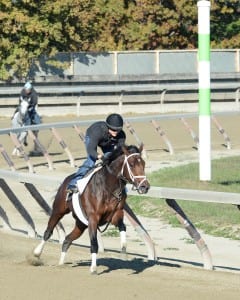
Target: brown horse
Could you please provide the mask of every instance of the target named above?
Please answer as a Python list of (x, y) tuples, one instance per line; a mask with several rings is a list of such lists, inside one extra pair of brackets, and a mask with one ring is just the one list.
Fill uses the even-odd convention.
[(76, 221), (75, 226), (71, 233), (67, 235), (62, 245), (62, 250), (59, 264), (63, 264), (66, 253), (72, 242), (82, 235), (86, 228), (89, 230), (91, 258), (92, 258), (90, 270), (91, 273), (97, 273), (97, 256), (98, 250), (97, 231), (101, 225), (107, 226), (111, 223), (119, 228), (121, 240), (121, 250), (126, 252), (126, 227), (123, 221), (123, 209), (127, 196), (125, 187), (128, 181), (140, 194), (147, 193), (150, 186), (145, 175), (145, 163), (141, 156), (143, 146), (137, 147), (132, 145), (130, 146), (124, 146), (114, 151), (108, 159), (108, 161), (103, 164), (102, 168), (93, 174), (82, 193), (77, 199), (78, 207), (81, 207), (82, 219), (77, 212), (74, 205), (73, 199), (66, 201), (67, 194), (66, 189), (72, 175), (68, 176), (63, 182), (59, 188), (54, 200), (52, 212), (41, 243), (33, 250), (34, 257), (40, 257), (44, 247), (45, 242), (49, 239), (52, 234), (53, 230), (62, 217), (67, 213), (71, 212)]

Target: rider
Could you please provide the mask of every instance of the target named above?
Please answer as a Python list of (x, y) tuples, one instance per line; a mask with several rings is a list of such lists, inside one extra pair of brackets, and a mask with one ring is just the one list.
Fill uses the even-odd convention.
[(19, 99), (19, 105), (22, 99), (27, 100), (29, 104), (28, 108), (29, 120), (29, 124), (24, 124), (27, 125), (31, 125), (40, 124), (41, 122), (40, 116), (38, 114), (36, 110), (38, 103), (38, 95), (36, 91), (30, 82), (26, 82), (22, 90), (21, 91)]
[[(117, 147), (125, 144), (126, 137), (125, 133), (122, 129), (123, 125), (123, 119), (120, 114), (113, 113), (108, 116), (105, 121), (98, 121), (94, 123), (87, 129), (85, 139), (85, 145), (87, 153), (87, 158), (82, 165), (74, 175), (74, 176), (69, 183), (67, 189), (67, 193), (72, 193), (79, 192), (76, 185), (78, 180), (84, 177), (89, 170), (94, 167), (96, 160), (107, 156), (109, 152), (110, 153)], [(97, 147), (98, 147), (102, 150), (103, 154), (98, 154)]]
[[(38, 95), (36, 91), (33, 87), (31, 83), (29, 82), (30, 81), (26, 82), (23, 88), (20, 93), (19, 100), (19, 104), (20, 104), (22, 100), (27, 100), (29, 104), (28, 107), (28, 118), (25, 119), (24, 123), (25, 127), (27, 125), (37, 125), (41, 123), (41, 119), (38, 113), (37, 112), (38, 99)], [(38, 146), (34, 140), (34, 150), (30, 152), (30, 155), (35, 156), (43, 155), (42, 154)], [(33, 132), (36, 137), (38, 136), (38, 130), (33, 131)], [(19, 108), (16, 108), (15, 113), (17, 112)]]

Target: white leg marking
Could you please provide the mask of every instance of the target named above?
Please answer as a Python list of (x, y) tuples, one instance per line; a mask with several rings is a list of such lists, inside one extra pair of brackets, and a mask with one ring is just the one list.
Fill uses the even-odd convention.
[(127, 243), (126, 238), (126, 231), (121, 231), (120, 234), (121, 243), (120, 246), (121, 244), (121, 249), (125, 249), (126, 250)]
[(39, 257), (40, 257), (41, 254), (43, 250), (45, 242), (43, 239), (38, 246), (33, 250), (34, 256)]
[(90, 271), (92, 274), (96, 274), (97, 272), (97, 255), (96, 253), (92, 253), (91, 256), (92, 261), (91, 264)]
[(65, 260), (66, 252), (61, 252), (59, 263), (59, 265), (63, 265)]

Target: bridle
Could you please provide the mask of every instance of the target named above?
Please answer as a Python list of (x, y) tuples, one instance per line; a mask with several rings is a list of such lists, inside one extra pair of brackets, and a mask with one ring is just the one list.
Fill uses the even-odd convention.
[[(138, 153), (133, 153), (129, 155), (125, 155), (123, 165), (121, 171), (121, 175), (120, 173), (121, 178), (125, 181), (130, 181), (123, 175), (125, 166), (127, 167), (128, 174), (130, 178), (133, 185), (133, 190), (137, 190), (138, 191), (144, 181), (146, 181), (146, 176), (144, 175), (134, 175), (129, 164), (128, 159), (133, 156), (140, 156), (140, 154)], [(142, 179), (138, 185), (136, 179)]]
[[(117, 200), (116, 203), (114, 210), (112, 211), (112, 215), (110, 219), (111, 219), (115, 212), (122, 198), (122, 193), (125, 186), (126, 185), (122, 185), (122, 181), (127, 182), (129, 182), (129, 180), (123, 175), (125, 166), (127, 167), (128, 174), (133, 185), (132, 189), (135, 190), (139, 191), (142, 183), (147, 180), (145, 175), (141, 175), (135, 176), (132, 171), (128, 161), (129, 158), (136, 155), (140, 156), (140, 153), (133, 153), (129, 155), (124, 155), (124, 159), (122, 167), (120, 174), (120, 176), (116, 176), (119, 178), (119, 185), (120, 187), (118, 193), (112, 193), (112, 194), (116, 199)], [(106, 225), (104, 229), (102, 231), (98, 226), (98, 230), (102, 233), (107, 229), (110, 223), (110, 220)], [(106, 167), (107, 169), (110, 174), (114, 174), (113, 172), (107, 164)], [(138, 178), (142, 179), (138, 185), (137, 186), (136, 179), (140, 179)]]

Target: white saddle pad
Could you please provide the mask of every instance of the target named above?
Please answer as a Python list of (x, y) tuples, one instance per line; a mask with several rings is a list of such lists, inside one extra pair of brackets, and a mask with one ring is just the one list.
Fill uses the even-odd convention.
[(82, 194), (85, 189), (86, 186), (89, 181), (93, 175), (94, 174), (103, 167), (101, 165), (100, 167), (94, 168), (94, 170), (86, 177), (82, 178), (77, 181), (77, 186), (80, 194)]
[(72, 201), (74, 213), (75, 213), (78, 219), (86, 225), (88, 226), (88, 221), (84, 215), (82, 211), (82, 208), (80, 207), (79, 198), (79, 193), (74, 193), (72, 197)]
[(79, 202), (79, 194), (80, 196), (83, 192), (87, 184), (93, 175), (95, 173), (103, 167), (101, 166), (99, 167), (94, 169), (93, 172), (88, 175), (88, 176), (81, 179), (77, 181), (77, 185), (79, 192), (73, 194), (72, 199), (73, 208), (74, 212), (80, 221), (84, 223), (84, 224), (88, 226), (88, 221), (82, 211), (82, 209)]

